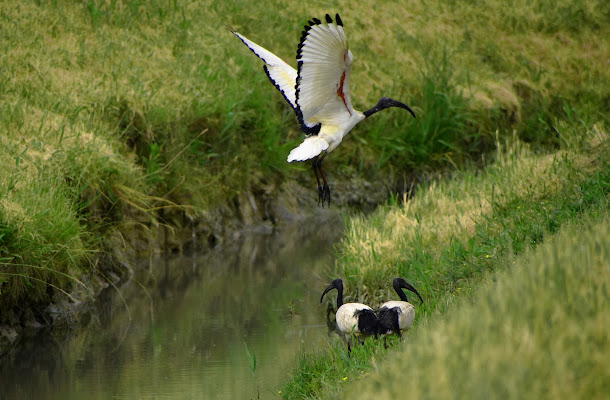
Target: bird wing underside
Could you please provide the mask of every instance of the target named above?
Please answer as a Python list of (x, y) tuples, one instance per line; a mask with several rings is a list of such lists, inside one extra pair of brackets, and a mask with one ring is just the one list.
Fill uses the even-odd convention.
[(296, 110), (296, 97), (295, 90), (297, 75), (297, 71), (281, 59), (269, 51), (253, 42), (231, 28), (227, 27), (235, 35), (256, 55), (265, 62), (264, 70), (270, 80), (283, 95), (292, 108)]
[(304, 132), (314, 134), (318, 132), (321, 124), (327, 124), (340, 125), (342, 121), (350, 118), (354, 113), (350, 98), (349, 79), (353, 57), (349, 49), (346, 37), (340, 17), (337, 15), (334, 22), (330, 16), (326, 14), (326, 24), (314, 18), (303, 32), (297, 53), (298, 69), (296, 93), (297, 115), (302, 128)]

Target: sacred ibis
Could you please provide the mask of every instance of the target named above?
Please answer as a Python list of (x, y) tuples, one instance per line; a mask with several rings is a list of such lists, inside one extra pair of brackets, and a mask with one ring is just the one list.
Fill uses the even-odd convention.
[(331, 283), (323, 292), (320, 302), (322, 302), (324, 297), (330, 290), (337, 289), (337, 311), (335, 316), (337, 327), (346, 340), (348, 345), (348, 354), (351, 354), (351, 344), (352, 336), (356, 336), (361, 342), (367, 337), (373, 335), (378, 336), (378, 322), (377, 317), (373, 309), (365, 304), (357, 303), (343, 303), (343, 284), (341, 279), (334, 279)]
[[(322, 164), (326, 156), (338, 146), (344, 137), (357, 123), (386, 108), (395, 107), (406, 109), (415, 117), (415, 113), (405, 104), (383, 96), (376, 105), (367, 111), (361, 112), (354, 109), (351, 102), (349, 81), (353, 56), (350, 50), (341, 19), (337, 13), (334, 20), (326, 13), (325, 23), (314, 17), (304, 28), (297, 51), (298, 71), (275, 55), (229, 27), (230, 31), (234, 34), (256, 55), (265, 62), (264, 70), (270, 80), (283, 95), (295, 112), (301, 129), (307, 135), (303, 142), (289, 153), (287, 162), (311, 160), (318, 186), (319, 203), (323, 206), (326, 201), (330, 207), (330, 190)], [(323, 186), (319, 183), (322, 177)]]
[(402, 339), (402, 332), (411, 328), (414, 322), (415, 314), (415, 310), (413, 305), (409, 303), (406, 295), (402, 289), (407, 289), (415, 293), (423, 304), (423, 300), (417, 290), (403, 278), (395, 278), (393, 281), (393, 286), (401, 301), (390, 301), (383, 303), (377, 311), (377, 315), (379, 323), (379, 333), (384, 335), (384, 345), (387, 349), (386, 339), (385, 335), (395, 333)]

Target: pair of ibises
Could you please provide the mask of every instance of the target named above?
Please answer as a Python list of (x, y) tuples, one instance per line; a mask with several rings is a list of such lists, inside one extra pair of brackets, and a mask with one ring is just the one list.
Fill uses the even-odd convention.
[(374, 310), (370, 307), (361, 303), (343, 303), (343, 284), (341, 279), (335, 279), (324, 291), (320, 301), (321, 303), (329, 290), (337, 289), (337, 310), (335, 316), (337, 327), (348, 343), (348, 354), (351, 353), (352, 338), (355, 337), (361, 341), (370, 336), (384, 335), (384, 345), (387, 349), (386, 334), (396, 334), (402, 339), (402, 332), (411, 328), (414, 322), (415, 314), (414, 306), (408, 302), (408, 298), (402, 289), (407, 289), (415, 293), (423, 304), (423, 299), (416, 289), (403, 278), (394, 278), (393, 283), (394, 289), (400, 298), (400, 301), (389, 301), (382, 304), (378, 310)]
[(304, 28), (297, 51), (298, 70), (294, 69), (280, 58), (229, 27), (230, 31), (235, 35), (256, 55), (265, 62), (264, 71), (295, 112), (301, 129), (307, 135), (302, 143), (291, 151), (287, 158), (287, 162), (313, 160), (312, 164), (318, 185), (318, 203), (330, 205), (331, 195), (326, 176), (322, 166), (325, 157), (339, 145), (346, 134), (358, 123), (381, 110), (391, 107), (397, 107), (407, 110), (415, 117), (415, 113), (406, 104), (383, 96), (374, 107), (363, 112), (354, 109), (351, 102), (349, 81), (353, 59), (340, 16), (337, 13), (334, 20), (326, 13), (325, 23), (314, 17)]

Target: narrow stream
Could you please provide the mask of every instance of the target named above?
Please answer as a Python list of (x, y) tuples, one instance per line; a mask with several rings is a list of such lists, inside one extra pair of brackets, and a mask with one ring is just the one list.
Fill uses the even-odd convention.
[(292, 226), (270, 235), (247, 234), (216, 249), (186, 255), (157, 257), (146, 262), (129, 283), (116, 290), (107, 290), (98, 305), (100, 323), (60, 340), (41, 332), (23, 341), (19, 351), (0, 361), (0, 399), (265, 399), (278, 398), (277, 388), (287, 377), (299, 354), (324, 344), (329, 335), (324, 316), (325, 307), (319, 304), (321, 292), (328, 283), (326, 278), (331, 259), (332, 246), (341, 236), (343, 223), (337, 219), (320, 224), (310, 233), (302, 233), (302, 227)]

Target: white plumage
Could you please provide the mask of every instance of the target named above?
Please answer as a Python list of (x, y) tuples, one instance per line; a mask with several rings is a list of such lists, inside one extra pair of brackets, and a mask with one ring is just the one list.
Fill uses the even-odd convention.
[(288, 162), (295, 161), (304, 161), (315, 157), (321, 153), (329, 148), (329, 142), (322, 137), (317, 135), (315, 136), (310, 136), (304, 139), (303, 143), (299, 146), (291, 151), (288, 157)]
[[(392, 285), (402, 301), (389, 301), (382, 304), (377, 313), (379, 324), (379, 333), (386, 335), (394, 333), (402, 338), (402, 332), (410, 329), (413, 325), (415, 317), (415, 309), (413, 305), (409, 303), (406, 294), (401, 290), (404, 288), (415, 292), (423, 304), (423, 299), (414, 287), (402, 278), (395, 278)], [(384, 345), (386, 345), (385, 336), (384, 337)]]
[[(354, 109), (351, 102), (349, 80), (353, 56), (350, 50), (341, 19), (337, 13), (334, 21), (327, 13), (325, 23), (314, 17), (304, 29), (297, 51), (298, 71), (272, 53), (232, 29), (230, 30), (260, 58), (265, 62), (264, 69), (272, 83), (278, 88), (295, 111), (302, 130), (308, 137), (288, 155), (287, 162), (313, 160), (313, 167), (318, 185), (319, 202), (323, 206), (326, 200), (330, 206), (330, 191), (322, 165), (324, 158), (340, 144), (346, 134), (359, 122), (377, 112), (389, 107), (399, 107), (407, 110), (415, 117), (413, 111), (403, 103), (384, 97), (372, 108), (363, 113)], [(320, 175), (325, 185), (320, 185)]]
[(367, 337), (373, 335), (377, 336), (378, 330), (378, 323), (376, 314), (372, 308), (362, 303), (349, 303), (343, 304), (343, 285), (341, 279), (334, 279), (331, 283), (323, 292), (320, 302), (322, 301), (326, 293), (333, 289), (337, 289), (337, 310), (335, 317), (338, 329), (348, 343), (348, 353), (351, 353), (351, 338), (354, 336), (361, 341)]

